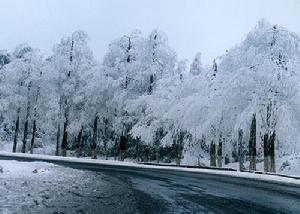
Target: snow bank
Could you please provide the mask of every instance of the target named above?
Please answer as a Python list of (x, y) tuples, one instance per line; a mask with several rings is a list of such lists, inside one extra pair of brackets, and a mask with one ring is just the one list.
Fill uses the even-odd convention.
[(300, 179), (289, 178), (287, 177), (282, 177), (275, 175), (261, 174), (257, 174), (245, 172), (233, 171), (228, 171), (208, 169), (188, 168), (184, 168), (168, 166), (162, 166), (146, 165), (129, 162), (123, 162), (111, 160), (99, 160), (85, 159), (81, 159), (70, 157), (60, 157), (54, 156), (38, 155), (24, 154), (14, 153), (0, 152), (0, 156), (20, 158), (45, 161), (73, 162), (71, 163), (94, 164), (105, 165), (116, 166), (133, 167), (137, 169), (140, 168), (167, 170), (180, 171), (186, 172), (201, 173), (213, 174), (217, 175), (237, 177), (265, 181), (280, 183), (300, 185)]
[[(283, 175), (298, 177), (300, 178), (300, 154), (297, 154), (296, 152), (296, 154), (284, 156), (279, 158), (276, 158), (276, 162), (275, 164), (276, 168), (276, 172)], [(239, 163), (235, 162), (237, 163), (230, 163), (226, 165), (225, 166), (225, 167), (232, 168), (238, 170), (239, 168)], [(258, 163), (257, 164), (257, 170), (259, 171), (263, 171), (264, 169), (264, 163), (262, 162)], [(245, 169), (249, 168), (249, 162), (245, 162), (244, 165), (247, 168)]]
[(2, 168), (2, 172), (1, 177), (27, 177), (31, 176), (35, 174), (45, 173), (49, 174), (51, 171), (51, 169), (55, 167), (55, 165), (50, 163), (40, 162), (26, 162), (26, 164), (23, 163), (18, 161), (12, 160), (0, 160), (0, 168)]
[[(17, 213), (84, 213), (98, 213), (100, 209), (102, 213), (120, 213), (122, 207), (122, 212), (127, 213), (135, 213), (135, 203), (132, 192), (125, 183), (114, 177), (95, 172), (91, 172), (87, 173), (83, 170), (78, 170), (49, 163), (43, 162), (24, 162), (12, 160), (0, 160), (0, 164), (3, 168), (3, 173), (0, 172), (0, 213), (10, 214)], [(120, 206), (115, 206), (116, 203)]]

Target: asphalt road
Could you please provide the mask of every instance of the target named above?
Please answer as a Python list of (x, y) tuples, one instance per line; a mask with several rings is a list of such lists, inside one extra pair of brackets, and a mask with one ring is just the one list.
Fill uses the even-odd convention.
[[(265, 213), (300, 213), (300, 186), (258, 181), (249, 179), (200, 173), (155, 169), (151, 169), (122, 166), (114, 166), (104, 165), (71, 163), (56, 161), (49, 161), (61, 165), (78, 169), (91, 171), (104, 174), (117, 179), (127, 186), (130, 195), (135, 201), (134, 206), (130, 197), (130, 204), (134, 207), (132, 212), (139, 213)], [(124, 213), (124, 203), (119, 207), (115, 207), (116, 213)], [(9, 159), (9, 158), (0, 156), (0, 159)], [(99, 204), (103, 200), (99, 198)], [(25, 159), (18, 158), (20, 161)]]

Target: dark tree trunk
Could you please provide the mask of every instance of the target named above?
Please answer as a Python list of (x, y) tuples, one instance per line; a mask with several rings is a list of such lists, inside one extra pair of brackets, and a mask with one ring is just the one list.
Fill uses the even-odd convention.
[(31, 141), (30, 153), (33, 154), (33, 150), (35, 141), (36, 131), (37, 130), (36, 123), (36, 119), (34, 119), (33, 124), (32, 138)]
[(77, 150), (76, 157), (80, 157), (82, 152), (81, 149), (82, 151), (82, 128), (81, 128), (78, 134), (77, 139)]
[(269, 141), (270, 141), (269, 145), (270, 151), (269, 150), (270, 162), (270, 166), (269, 168), (270, 172), (274, 172), (274, 173), (276, 172), (275, 163), (275, 136), (276, 138), (275, 130), (270, 137)]
[(61, 147), (61, 156), (62, 156), (66, 157), (67, 155), (68, 139), (67, 127), (68, 125), (68, 119), (66, 116), (63, 128), (63, 137)]
[(60, 145), (61, 147), (60, 142), (61, 126), (62, 109), (62, 104), (63, 98), (64, 97), (60, 96), (59, 103), (59, 109), (58, 122), (57, 127), (56, 142), (56, 148), (55, 155), (58, 156), (59, 156), (60, 152), (59, 151)]
[(103, 118), (104, 127), (103, 138), (104, 150), (105, 160), (109, 159), (108, 158), (108, 151), (107, 147), (108, 137), (109, 139), (108, 134), (108, 120), (107, 118)]
[(149, 88), (148, 92), (151, 96), (153, 90), (154, 76), (152, 73), (150, 76)]
[(69, 115), (69, 110), (68, 101), (66, 97), (65, 98), (65, 102), (64, 100), (65, 106), (65, 110), (64, 115), (65, 115), (64, 119), (65, 119), (63, 126), (63, 137), (61, 145), (61, 156), (67, 157), (65, 156), (67, 156), (68, 140), (68, 134), (67, 130), (69, 121), (68, 122), (69, 118), (68, 119)]
[(138, 137), (136, 137), (136, 157), (138, 163), (140, 160), (140, 138)]
[[(64, 105), (65, 113), (64, 111), (65, 117), (65, 118), (63, 130), (63, 137), (61, 147), (61, 156), (67, 156), (68, 140), (68, 134), (67, 130), (69, 121), (69, 102), (67, 98), (68, 97), (64, 97)], [(71, 46), (69, 60), (69, 65), (71, 66), (73, 61), (73, 57), (74, 41), (72, 37)], [(68, 79), (70, 78), (72, 69), (70, 69), (67, 74)]]
[(243, 143), (243, 130), (241, 129), (239, 129), (238, 134), (238, 145), (239, 149), (238, 153), (239, 159), (239, 169), (240, 171), (244, 171), (245, 170), (244, 163), (244, 150), (243, 146), (244, 148)]
[[(34, 115), (33, 126), (32, 135), (30, 149), (30, 153), (33, 154), (33, 151), (35, 140), (37, 128), (36, 122), (37, 114), (37, 108), (38, 100), (40, 92), (40, 87), (38, 87), (37, 90), (35, 104), (34, 111)], [(41, 76), (41, 73), (40, 74)]]
[(24, 153), (26, 152), (26, 148), (28, 133), (28, 120), (27, 118), (24, 125), (24, 129), (23, 142), (21, 152)]
[[(268, 130), (264, 136), (264, 170), (267, 172), (275, 172), (275, 138), (276, 136), (275, 131), (271, 132), (269, 131)], [(267, 129), (270, 130), (274, 130), (276, 123), (276, 120), (274, 123), (274, 119), (271, 118), (272, 114), (274, 114), (272, 111), (273, 108), (274, 110), (274, 106), (272, 106), (272, 102), (270, 102), (267, 106), (267, 113), (266, 117)]]
[(163, 128), (159, 128), (156, 130), (155, 137), (155, 143), (154, 141), (155, 149), (155, 158), (157, 163), (161, 162), (160, 161), (160, 148), (161, 140), (163, 137)]
[(55, 155), (58, 156), (59, 156), (59, 152), (60, 142), (60, 121), (59, 121), (57, 129), (57, 134), (56, 138), (57, 136), (56, 143), (56, 148)]
[(213, 61), (213, 73), (211, 79), (211, 80), (215, 79), (215, 78), (217, 74), (218, 68), (215, 58)]
[(144, 149), (144, 160), (143, 161), (145, 162), (149, 162), (149, 154), (150, 152), (147, 144), (146, 146), (145, 144)]
[(211, 140), (210, 149), (210, 166), (212, 167), (216, 167), (216, 146), (214, 142), (212, 141)]
[[(86, 148), (86, 145), (88, 145), (89, 131), (83, 131), (82, 134), (82, 141), (81, 139), (82, 143), (81, 144), (81, 148)], [(81, 151), (82, 153), (82, 150)]]
[(176, 164), (176, 165), (180, 165), (182, 156), (183, 143), (184, 141), (185, 133), (181, 131), (180, 131), (176, 133), (174, 145), (175, 147), (175, 152), (176, 160), (175, 158)]
[(238, 162), (238, 144), (236, 140), (234, 140), (233, 143), (233, 150), (231, 156), (233, 160), (233, 162)]
[(270, 157), (269, 146), (270, 148), (269, 143), (269, 138), (268, 134), (265, 134), (263, 138), (264, 154), (264, 170), (265, 172), (269, 172), (270, 170), (270, 166), (269, 168), (270, 164), (269, 164), (270, 162)]
[(127, 76), (125, 76), (125, 81), (124, 88), (127, 89), (128, 85), (128, 83), (129, 81)]
[(108, 160), (108, 156), (107, 145), (107, 139), (104, 139), (103, 144), (104, 142), (104, 150), (105, 156), (105, 160)]
[(97, 159), (97, 150), (96, 152), (97, 144), (97, 132), (98, 128), (97, 130), (98, 120), (98, 115), (96, 115), (94, 121), (93, 131), (93, 135), (91, 147), (91, 158), (93, 159)]
[(156, 147), (155, 151), (155, 155), (156, 161), (158, 164), (160, 161), (160, 147)]
[(119, 159), (120, 161), (124, 161), (125, 155), (125, 153), (127, 146), (128, 137), (122, 134), (122, 136), (120, 138), (120, 143), (119, 150), (120, 154), (119, 155)]
[[(71, 65), (73, 60), (73, 56), (74, 42), (73, 38), (72, 37), (71, 46), (71, 47), (69, 59), (69, 64)], [(71, 75), (71, 70), (69, 70), (68, 73), (68, 77), (72, 76)]]
[(16, 152), (17, 144), (18, 137), (19, 127), (19, 123), (20, 117), (19, 119), (20, 110), (20, 106), (17, 111), (17, 118), (15, 124), (15, 131), (13, 145), (13, 150), (12, 150), (14, 154)]
[(230, 159), (228, 154), (226, 154), (225, 157), (225, 165), (226, 165), (230, 163)]
[(222, 168), (222, 152), (223, 154), (222, 147), (222, 135), (220, 135), (218, 147), (217, 154), (218, 158), (217, 156), (218, 167)]
[(22, 148), (21, 151), (23, 153), (27, 152), (26, 151), (27, 142), (28, 132), (29, 121), (30, 107), (30, 95), (31, 85), (31, 81), (28, 86), (27, 97), (27, 104), (26, 115), (24, 127), (23, 142)]
[(250, 171), (255, 171), (256, 169), (256, 116), (254, 113), (253, 115), (250, 130), (249, 148), (250, 163), (249, 168)]
[(119, 140), (118, 136), (115, 136), (114, 143), (114, 160), (117, 160), (119, 151), (119, 147), (118, 144), (119, 146), (118, 142)]

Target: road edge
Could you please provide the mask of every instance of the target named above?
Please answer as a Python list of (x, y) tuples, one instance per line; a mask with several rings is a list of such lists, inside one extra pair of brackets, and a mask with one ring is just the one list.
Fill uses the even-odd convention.
[(12, 160), (23, 161), (38, 161), (49, 162), (54, 164), (65, 163), (97, 165), (108, 166), (115, 166), (122, 167), (126, 168), (127, 167), (139, 169), (139, 168), (144, 169), (162, 170), (187, 172), (196, 173), (202, 173), (216, 175), (227, 176), (248, 179), (253, 180), (257, 180), (265, 182), (269, 182), (281, 184), (298, 185), (300, 186), (300, 177), (284, 175), (281, 174), (267, 173), (257, 171), (253, 172), (247, 171), (241, 172), (230, 168), (223, 170), (217, 168), (183, 166), (181, 167), (172, 166), (174, 165), (169, 166), (166, 164), (161, 165), (153, 164), (148, 164), (127, 162), (115, 161), (111, 160), (89, 159), (85, 159), (73, 157), (66, 157), (45, 155), (21, 153), (0, 152), (0, 157)]

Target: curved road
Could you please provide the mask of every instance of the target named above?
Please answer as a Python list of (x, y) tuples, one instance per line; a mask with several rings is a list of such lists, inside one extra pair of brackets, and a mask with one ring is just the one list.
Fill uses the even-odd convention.
[[(135, 199), (136, 213), (265, 213), (300, 213), (300, 186), (259, 181), (249, 179), (200, 173), (155, 169), (140, 168), (124, 166), (114, 166), (84, 163), (85, 164), (56, 161), (47, 161), (65, 166), (83, 170), (88, 170), (107, 175), (113, 177), (126, 184), (132, 193)], [(0, 159), (8, 159), (29, 160), (21, 158), (12, 158), (0, 156)], [(122, 207), (118, 207), (118, 213), (122, 213)]]

